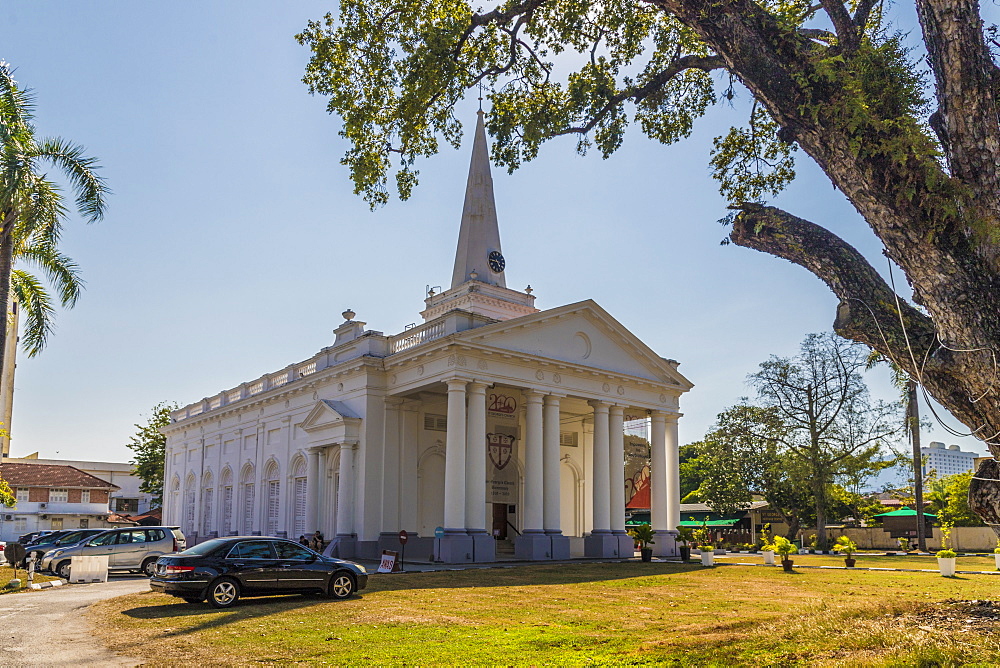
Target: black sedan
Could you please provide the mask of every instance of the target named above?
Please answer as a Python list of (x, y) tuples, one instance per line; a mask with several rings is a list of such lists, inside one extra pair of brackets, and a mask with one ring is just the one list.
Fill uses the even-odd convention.
[(183, 598), (192, 604), (206, 599), (214, 608), (230, 608), (244, 595), (248, 596), (320, 592), (337, 599), (343, 599), (366, 587), (368, 576), (363, 566), (352, 562), (323, 556), (293, 541), (259, 537), (230, 537), (209, 540), (179, 553), (158, 557), (150, 583), (151, 590)]

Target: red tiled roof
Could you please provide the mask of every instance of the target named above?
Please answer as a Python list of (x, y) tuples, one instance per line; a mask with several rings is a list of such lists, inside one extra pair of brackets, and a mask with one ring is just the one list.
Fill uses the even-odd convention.
[(10, 463), (1, 463), (0, 468), (0, 477), (12, 487), (81, 488), (120, 489), (118, 486), (68, 465), (53, 465)]

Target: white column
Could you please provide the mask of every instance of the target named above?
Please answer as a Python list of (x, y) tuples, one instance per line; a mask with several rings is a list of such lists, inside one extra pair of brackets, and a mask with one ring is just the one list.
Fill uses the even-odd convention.
[(560, 395), (547, 395), (544, 399), (543, 454), (544, 490), (543, 526), (547, 534), (561, 534), (560, 481)]
[(594, 408), (594, 426), (592, 459), (593, 513), (593, 526), (592, 533), (610, 533), (610, 506), (609, 439), (609, 404), (599, 401), (591, 401), (590, 405)]
[(543, 488), (544, 482), (543, 459), (543, 394), (533, 390), (526, 390), (524, 395), (526, 410), (525, 459), (524, 479), (525, 483), (524, 498), (523, 533), (543, 533)]
[(666, 520), (668, 529), (675, 530), (680, 523), (680, 483), (679, 460), (678, 425), (679, 414), (668, 418), (666, 422), (666, 460), (665, 464), (666, 478)]
[(382, 514), (380, 532), (396, 533), (401, 529), (400, 522), (400, 407), (403, 399), (396, 397), (385, 397), (384, 444), (382, 474)]
[(466, 427), (466, 407), (465, 403), (467, 381), (458, 379), (447, 381), (448, 390), (444, 503), (444, 528), (454, 533), (464, 533), (465, 521)]
[(486, 533), (486, 514), (485, 510), (486, 486), (485, 478), (486, 474), (486, 383), (473, 382), (468, 385), (468, 406), (466, 466), (465, 485), (466, 492), (465, 515), (465, 527), (471, 533)]
[(419, 440), (419, 405), (415, 402), (406, 402), (402, 411), (401, 462), (401, 528), (414, 533), (419, 529), (418, 510), (417, 460)]
[(340, 447), (339, 474), (339, 487), (337, 501), (337, 510), (336, 519), (338, 536), (350, 536), (354, 534), (354, 455), (356, 444), (352, 443), (342, 443)]
[[(318, 518), (318, 508), (321, 498), (319, 480), (320, 476), (319, 459), (321, 447), (309, 447), (307, 451), (307, 474), (305, 523), (306, 531), (309, 535), (319, 529)], [(235, 507), (231, 513), (235, 521), (242, 517), (238, 512), (239, 507)], [(238, 489), (242, 486), (237, 481)]]
[(625, 534), (624, 466), (624, 429), (623, 407), (618, 405), (610, 406), (609, 427), (609, 477), (611, 528), (614, 533)]
[(667, 480), (666, 463), (667, 459), (666, 438), (666, 417), (664, 413), (659, 411), (654, 411), (651, 416), (651, 451), (650, 474), (651, 506), (651, 524), (654, 531), (663, 531), (669, 528), (667, 505)]

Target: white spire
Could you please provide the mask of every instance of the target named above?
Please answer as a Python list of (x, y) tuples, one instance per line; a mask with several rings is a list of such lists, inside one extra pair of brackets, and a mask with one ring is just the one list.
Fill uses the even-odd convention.
[(455, 288), (471, 279), (474, 271), (478, 281), (506, 288), (503, 269), (505, 261), (501, 253), (500, 240), (484, 121), (484, 113), (481, 109), (478, 113), (472, 155), (451, 287)]

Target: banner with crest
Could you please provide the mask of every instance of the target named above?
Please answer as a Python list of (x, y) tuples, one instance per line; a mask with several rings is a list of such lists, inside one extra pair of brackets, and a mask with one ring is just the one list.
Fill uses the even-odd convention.
[(517, 445), (519, 435), (518, 422), (520, 399), (520, 393), (511, 388), (496, 388), (487, 395), (487, 433), (486, 437), (487, 459), (487, 502), (511, 504), (516, 504), (518, 499)]

